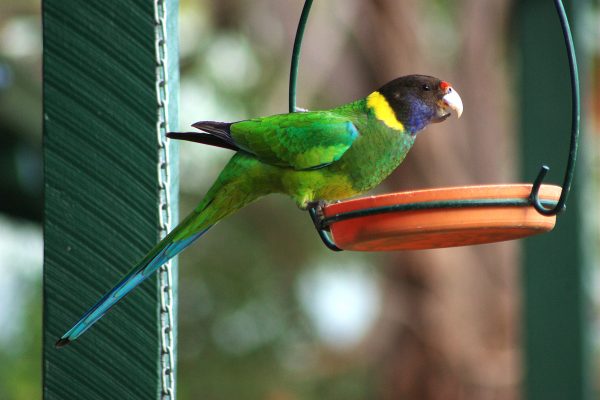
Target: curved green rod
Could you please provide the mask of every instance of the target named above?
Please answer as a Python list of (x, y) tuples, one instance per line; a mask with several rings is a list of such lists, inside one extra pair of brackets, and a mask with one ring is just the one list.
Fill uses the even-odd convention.
[(556, 206), (550, 209), (545, 208), (540, 202), (539, 197), (539, 189), (549, 169), (547, 165), (542, 166), (534, 182), (532, 190), (529, 199), (538, 212), (544, 215), (555, 215), (563, 211), (566, 207), (566, 203), (574, 175), (574, 171), (578, 148), (578, 143), (580, 120), (580, 102), (579, 79), (578, 69), (573, 40), (567, 16), (563, 4), (561, 0), (555, 0), (555, 6), (559, 17), (567, 51), (569, 63), (571, 83), (572, 101), (572, 113), (571, 134), (569, 155), (563, 182), (561, 195)]
[(313, 0), (306, 0), (301, 15), (296, 34), (294, 44), (291, 63), (289, 89), (289, 112), (291, 113), (296, 111), (296, 91), (299, 62), (301, 46), (308, 17)]
[[(335, 221), (382, 213), (415, 209), (434, 208), (474, 207), (490, 205), (505, 206), (522, 206), (530, 204), (540, 213), (544, 215), (555, 215), (564, 210), (574, 175), (574, 169), (577, 156), (580, 121), (580, 97), (578, 68), (572, 35), (562, 0), (554, 0), (555, 5), (559, 18), (567, 50), (570, 72), (572, 96), (572, 116), (570, 149), (560, 198), (554, 207), (549, 209), (543, 206), (555, 204), (539, 200), (539, 190), (549, 169), (547, 165), (542, 166), (534, 182), (528, 200), (519, 200), (515, 199), (505, 200), (494, 199), (486, 201), (478, 200), (417, 203), (367, 209), (355, 212), (343, 213), (326, 219), (319, 215), (317, 206), (310, 208), (310, 214), (322, 240), (329, 249), (336, 251), (341, 251), (325, 232), (328, 224)], [(289, 94), (289, 112), (296, 112), (296, 89), (301, 45), (308, 17), (313, 0), (306, 0), (302, 12), (297, 30), (293, 49), (290, 73)]]

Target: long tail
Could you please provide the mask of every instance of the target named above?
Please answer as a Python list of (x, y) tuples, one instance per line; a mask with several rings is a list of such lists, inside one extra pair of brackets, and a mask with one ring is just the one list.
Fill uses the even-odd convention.
[(56, 343), (56, 347), (60, 348), (75, 340), (80, 336), (104, 315), (109, 309), (123, 298), (131, 291), (156, 271), (161, 266), (184, 249), (208, 230), (212, 226), (210, 225), (187, 237), (177, 241), (175, 238), (185, 226), (189, 224), (190, 217), (199, 217), (193, 213), (168, 235), (155, 246), (141, 262), (131, 269), (129, 273), (110, 290), (77, 321), (74, 326), (63, 335)]
[(170, 259), (179, 253), (201, 236), (217, 222), (252, 201), (267, 193), (256, 190), (251, 177), (257, 175), (252, 171), (253, 167), (261, 167), (255, 161), (239, 154), (234, 156), (198, 207), (150, 251), (132, 270), (81, 317), (55, 344), (57, 348), (63, 347), (75, 340), (80, 336), (104, 315), (107, 311)]

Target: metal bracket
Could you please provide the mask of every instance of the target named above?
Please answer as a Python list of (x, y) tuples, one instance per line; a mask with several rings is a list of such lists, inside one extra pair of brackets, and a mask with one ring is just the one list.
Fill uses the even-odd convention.
[[(155, 0), (154, 5), (155, 41), (157, 112), (158, 116), (156, 128), (158, 147), (158, 157), (159, 161), (157, 166), (159, 193), (159, 231), (160, 239), (164, 238), (170, 230), (172, 221), (170, 209), (170, 174), (169, 145), (166, 140), (166, 133), (169, 128), (168, 109), (169, 102), (168, 89), (167, 33), (167, 13), (166, 0)], [(172, 276), (172, 263), (169, 261), (159, 268), (160, 302), (160, 324), (161, 348), (160, 352), (161, 370), (160, 378), (161, 392), (160, 396), (161, 400), (175, 400), (175, 383), (174, 370), (175, 366), (174, 347), (174, 331)]]

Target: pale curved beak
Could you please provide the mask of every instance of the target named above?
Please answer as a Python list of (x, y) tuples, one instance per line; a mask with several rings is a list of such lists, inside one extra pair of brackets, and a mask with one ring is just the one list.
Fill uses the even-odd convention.
[(447, 92), (442, 99), (445, 108), (449, 108), (455, 112), (458, 119), (462, 115), (463, 109), (463, 104), (461, 99), (458, 93), (452, 87), (448, 87)]

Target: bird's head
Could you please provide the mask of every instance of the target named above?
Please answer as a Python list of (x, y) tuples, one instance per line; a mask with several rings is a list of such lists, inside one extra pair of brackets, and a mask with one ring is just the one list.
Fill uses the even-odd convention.
[(384, 85), (377, 91), (367, 97), (367, 106), (373, 110), (377, 118), (381, 120), (389, 126), (408, 131), (413, 135), (425, 128), (428, 124), (440, 122), (448, 118), (453, 110), (459, 118), (463, 110), (462, 100), (458, 94), (448, 82), (430, 76), (420, 75), (408, 75), (394, 80)]

